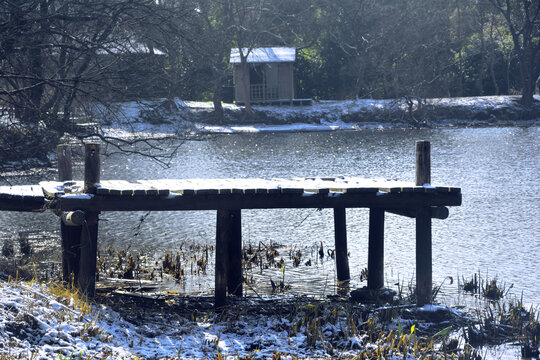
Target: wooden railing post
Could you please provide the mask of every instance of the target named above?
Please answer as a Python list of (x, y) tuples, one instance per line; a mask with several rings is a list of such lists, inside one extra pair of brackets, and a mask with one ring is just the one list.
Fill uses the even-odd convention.
[[(419, 208), (416, 217), (416, 289), (417, 305), (420, 306), (431, 303), (432, 299), (432, 244), (431, 211), (430, 206)], [(416, 185), (421, 186), (431, 183), (431, 174), (430, 145), (429, 141), (416, 141)]]
[[(65, 283), (70, 284), (78, 278), (79, 272), (80, 250), (80, 238), (82, 226), (68, 226), (65, 220), (67, 215), (65, 213), (60, 214), (61, 218), (60, 226), (61, 230), (62, 258), (62, 278)], [(72, 180), (72, 154), (70, 145), (63, 144), (57, 146), (58, 165), (58, 179), (62, 182)]]
[[(95, 290), (97, 255), (98, 221), (99, 212), (86, 212), (85, 220), (82, 227), (81, 236), (80, 259), (79, 284), (80, 288), (84, 294), (90, 298), (94, 296)], [(100, 180), (100, 143), (86, 143), (85, 148), (84, 192), (90, 194), (95, 194)]]
[(348, 258), (347, 236), (346, 225), (346, 210), (343, 206), (339, 208), (334, 208), (334, 216), (335, 238), (335, 246), (336, 264), (337, 280), (342, 282), (345, 281), (350, 280), (350, 274)]
[(371, 290), (378, 290), (384, 286), (384, 222), (385, 212), (383, 209), (375, 208), (370, 208), (369, 223), (368, 263), (368, 288)]

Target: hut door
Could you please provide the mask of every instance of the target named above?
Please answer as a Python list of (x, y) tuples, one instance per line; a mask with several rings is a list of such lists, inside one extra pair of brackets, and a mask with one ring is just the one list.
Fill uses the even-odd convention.
[(250, 68), (250, 96), (251, 100), (257, 101), (264, 100), (265, 93), (264, 88), (264, 70), (263, 65), (251, 65)]
[(278, 63), (270, 63), (266, 64), (265, 75), (266, 95), (265, 93), (267, 99), (278, 99)]

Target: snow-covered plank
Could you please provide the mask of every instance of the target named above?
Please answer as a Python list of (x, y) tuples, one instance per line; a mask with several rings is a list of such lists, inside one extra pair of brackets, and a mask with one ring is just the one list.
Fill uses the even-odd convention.
[(161, 196), (165, 196), (169, 194), (170, 192), (169, 188), (158, 182), (154, 184), (153, 180), (137, 180), (136, 182), (145, 186), (147, 186), (153, 189), (157, 190), (157, 194)]
[(321, 193), (336, 192), (343, 193), (376, 192), (378, 187), (372, 183), (349, 180), (344, 177), (309, 177), (307, 178), (293, 178), (294, 181), (302, 182), (306, 190)]
[(102, 195), (132, 196), (141, 196), (145, 195), (150, 196), (154, 196), (158, 195), (158, 190), (148, 185), (137, 183), (133, 183), (123, 180), (102, 180), (97, 188), (97, 194)]
[(41, 186), (35, 185), (23, 185), (19, 186), (0, 186), (0, 199), (17, 198), (43, 198), (43, 192)]
[(53, 181), (44, 181), (39, 183), (39, 184), (42, 189), (42, 193), (48, 198), (49, 198), (53, 199), (61, 196), (65, 194), (63, 188), (64, 184), (63, 182)]
[(280, 191), (277, 184), (269, 180), (262, 179), (258, 178), (253, 178), (249, 179), (226, 179), (227, 184), (232, 188), (231, 193), (252, 194), (259, 194), (266, 195), (272, 193), (279, 193)]
[(63, 184), (63, 192), (66, 194), (72, 194), (83, 193), (84, 191), (84, 182), (82, 181), (65, 181)]
[(154, 187), (168, 188), (171, 193), (178, 193), (184, 195), (190, 195), (219, 194), (219, 189), (215, 186), (218, 184), (216, 180), (208, 179), (162, 179), (158, 180), (152, 180), (148, 182)]

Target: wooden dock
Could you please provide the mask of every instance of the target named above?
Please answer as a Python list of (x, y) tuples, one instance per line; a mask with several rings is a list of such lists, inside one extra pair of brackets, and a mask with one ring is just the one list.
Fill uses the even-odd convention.
[(242, 296), (242, 266), (241, 209), (301, 208), (334, 208), (334, 216), (337, 277), (340, 282), (350, 279), (348, 261), (345, 208), (370, 208), (368, 251), (368, 289), (377, 290), (384, 286), (384, 220), (385, 212), (416, 218), (416, 246), (417, 300), (420, 305), (431, 302), (432, 280), (431, 218), (445, 219), (448, 215), (448, 206), (461, 206), (461, 188), (430, 185), (430, 142), (417, 142), (416, 147), (416, 183), (347, 177), (315, 177), (284, 179), (174, 179), (126, 181), (114, 180), (100, 180), (100, 144), (85, 144), (85, 181), (71, 181), (71, 150), (65, 146), (59, 146), (59, 181), (46, 181), (36, 185), (0, 187), (0, 211), (54, 211), (61, 216), (64, 280), (75, 276), (81, 289), (90, 296), (94, 295), (99, 215), (103, 211), (158, 211), (217, 210), (215, 289), (216, 307), (225, 304), (227, 293)]

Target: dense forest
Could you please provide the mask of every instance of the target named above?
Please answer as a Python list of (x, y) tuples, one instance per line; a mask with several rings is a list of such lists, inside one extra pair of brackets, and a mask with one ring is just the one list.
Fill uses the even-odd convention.
[(229, 99), (232, 77), (229, 59), (231, 48), (252, 48), (262, 46), (296, 46), (295, 80), (298, 96), (319, 99), (384, 98), (423, 99), (427, 98), (511, 94), (521, 94), (522, 105), (531, 105), (540, 69), (540, 2), (536, 0), (313, 0), (1, 0), (0, 5), (0, 107), (7, 131), (2, 131), (0, 137), (3, 150), (0, 161), (8, 159), (7, 153), (19, 153), (26, 148), (25, 155), (43, 156), (43, 148), (55, 143), (65, 133), (74, 131), (73, 122), (88, 114), (88, 109), (96, 104), (108, 104), (115, 101), (145, 99), (155, 97), (213, 101), (217, 118), (222, 113), (221, 102)]

